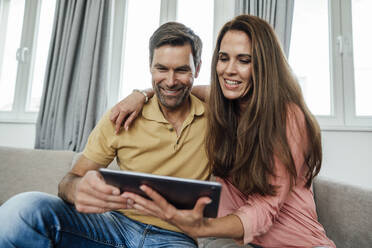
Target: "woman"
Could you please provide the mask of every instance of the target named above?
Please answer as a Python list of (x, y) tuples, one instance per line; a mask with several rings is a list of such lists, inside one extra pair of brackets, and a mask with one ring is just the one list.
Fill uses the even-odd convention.
[(206, 137), (206, 148), (211, 170), (223, 187), (218, 218), (214, 219), (203, 218), (203, 209), (211, 200), (207, 198), (200, 198), (192, 211), (177, 210), (158, 194), (146, 186), (141, 187), (154, 201), (150, 201), (132, 193), (125, 193), (133, 201), (132, 207), (170, 222), (192, 237), (222, 237), (235, 239), (240, 244), (250, 243), (264, 247), (335, 247), (334, 243), (326, 237), (324, 229), (317, 220), (316, 210), (311, 186), (314, 178), (319, 173), (322, 158), (320, 130), (316, 121), (306, 106), (298, 84), (292, 73), (272, 28), (262, 19), (247, 15), (240, 15), (224, 25), (219, 34), (213, 56), (211, 84), (209, 102), (208, 129)]

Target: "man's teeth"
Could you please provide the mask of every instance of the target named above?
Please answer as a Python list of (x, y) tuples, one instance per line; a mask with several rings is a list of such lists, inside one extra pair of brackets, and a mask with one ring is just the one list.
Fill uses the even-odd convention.
[(225, 80), (226, 83), (230, 85), (235, 85), (239, 84), (239, 81), (237, 81)]
[(170, 94), (175, 93), (179, 90), (164, 90), (165, 92)]

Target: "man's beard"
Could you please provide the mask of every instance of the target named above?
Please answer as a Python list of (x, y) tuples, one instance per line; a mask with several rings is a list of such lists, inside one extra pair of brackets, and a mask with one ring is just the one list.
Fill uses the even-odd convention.
[(191, 88), (183, 86), (181, 87), (168, 88), (164, 90), (178, 90), (182, 89), (182, 92), (180, 93), (176, 96), (166, 96), (161, 93), (161, 88), (158, 83), (156, 86), (155, 84), (154, 90), (156, 95), (159, 100), (160, 104), (169, 109), (173, 110), (179, 108), (185, 101), (189, 96), (190, 94)]

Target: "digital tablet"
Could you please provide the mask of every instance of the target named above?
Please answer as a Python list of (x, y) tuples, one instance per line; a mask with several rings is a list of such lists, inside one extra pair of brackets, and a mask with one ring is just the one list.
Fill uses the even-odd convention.
[(217, 215), (221, 188), (221, 184), (217, 182), (206, 181), (166, 176), (155, 175), (151, 174), (134, 172), (104, 169), (103, 168), (98, 170), (102, 175), (106, 183), (118, 187), (123, 192), (132, 192), (149, 199), (149, 198), (139, 187), (142, 185), (146, 185), (157, 191), (160, 194), (170, 203), (179, 209), (192, 209), (199, 198), (206, 195), (208, 197), (213, 201), (209, 204), (205, 206), (204, 213), (204, 217), (208, 217), (215, 218)]

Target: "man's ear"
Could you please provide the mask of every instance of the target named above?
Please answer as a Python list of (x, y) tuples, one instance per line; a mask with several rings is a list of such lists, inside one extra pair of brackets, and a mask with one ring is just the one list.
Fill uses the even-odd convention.
[(201, 59), (195, 71), (195, 75), (194, 78), (197, 78), (199, 74), (202, 62)]

